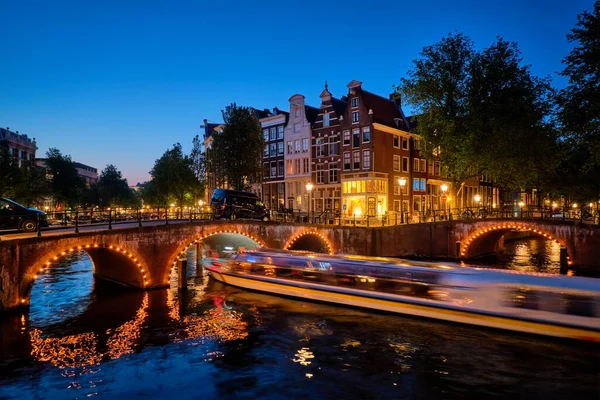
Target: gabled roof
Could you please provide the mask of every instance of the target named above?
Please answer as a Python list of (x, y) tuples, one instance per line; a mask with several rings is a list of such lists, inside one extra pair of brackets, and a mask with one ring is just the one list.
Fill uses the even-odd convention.
[(334, 110), (338, 117), (343, 115), (345, 112), (347, 104), (347, 101), (346, 101), (342, 99), (338, 99), (334, 97), (332, 97), (332, 105), (334, 109)]
[(205, 139), (212, 135), (213, 131), (219, 126), (223, 124), (219, 123), (207, 123), (205, 126), (205, 132), (204, 137)]
[[(362, 89), (362, 95), (363, 103), (366, 108), (373, 111), (373, 122), (396, 128), (397, 127), (401, 129), (408, 130), (408, 122), (397, 104), (392, 100), (388, 99)], [(396, 125), (395, 119), (399, 119), (400, 121), (399, 127)]]
[(266, 109), (262, 110), (254, 109), (256, 108), (251, 108), (251, 109), (257, 117), (259, 119), (265, 118), (271, 115), (271, 114), (270, 110)]
[(306, 118), (309, 123), (314, 124), (316, 120), (317, 116), (320, 110), (316, 108), (311, 106), (305, 105), (305, 110)]

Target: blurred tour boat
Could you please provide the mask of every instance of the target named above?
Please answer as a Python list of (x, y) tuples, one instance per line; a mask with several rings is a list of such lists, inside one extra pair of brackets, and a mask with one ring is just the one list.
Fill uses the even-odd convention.
[(411, 261), (387, 258), (343, 255), (336, 256), (314, 253), (261, 249), (233, 255), (225, 264), (218, 263), (205, 267), (213, 278), (224, 283), (252, 290), (299, 298), (481, 326), (551, 336), (600, 342), (600, 279), (466, 267), (457, 264)]

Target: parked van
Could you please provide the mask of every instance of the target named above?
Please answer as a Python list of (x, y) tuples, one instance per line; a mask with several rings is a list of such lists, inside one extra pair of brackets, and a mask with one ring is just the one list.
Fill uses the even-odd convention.
[(38, 214), (39, 218), (40, 227), (48, 227), (48, 222), (45, 213), (40, 210), (25, 207), (7, 198), (0, 198), (0, 230), (8, 230), (13, 229), (18, 230), (22, 230), (26, 232), (32, 232), (37, 230), (38, 220)]
[(213, 193), (211, 200), (211, 205), (215, 219), (219, 219), (224, 218), (234, 220), (238, 218), (242, 218), (259, 219), (263, 221), (270, 221), (270, 212), (256, 194), (248, 192), (238, 191), (223, 189), (216, 189)]

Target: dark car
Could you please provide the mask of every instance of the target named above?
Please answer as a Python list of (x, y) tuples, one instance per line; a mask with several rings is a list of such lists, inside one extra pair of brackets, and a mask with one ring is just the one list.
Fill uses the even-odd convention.
[(26, 232), (36, 231), (38, 224), (38, 216), (39, 218), (40, 227), (47, 227), (48, 223), (46, 215), (43, 211), (25, 207), (7, 198), (0, 198), (0, 230), (6, 230), (13, 229), (22, 230)]
[(216, 189), (213, 194), (211, 200), (211, 205), (215, 219), (219, 219), (224, 218), (233, 220), (240, 218), (259, 219), (263, 221), (270, 221), (270, 212), (256, 194), (248, 192), (238, 191), (223, 189)]

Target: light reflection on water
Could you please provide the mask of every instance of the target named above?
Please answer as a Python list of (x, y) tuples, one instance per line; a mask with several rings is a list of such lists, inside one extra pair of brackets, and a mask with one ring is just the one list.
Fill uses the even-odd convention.
[[(189, 291), (180, 293), (176, 288), (176, 273), (170, 289), (141, 292), (118, 292), (94, 282), (89, 258), (77, 254), (48, 277), (41, 277), (33, 288), (30, 313), (0, 322), (2, 343), (0, 349), (0, 398), (78, 398), (98, 395), (111, 398), (150, 397), (205, 398), (371, 398), (522, 397), (532, 393), (550, 399), (567, 397), (597, 398), (599, 394), (600, 352), (597, 347), (522, 335), (289, 299), (237, 289), (210, 280), (202, 269), (196, 269), (195, 254), (190, 252)], [(515, 247), (514, 268), (526, 267), (527, 252)]]

